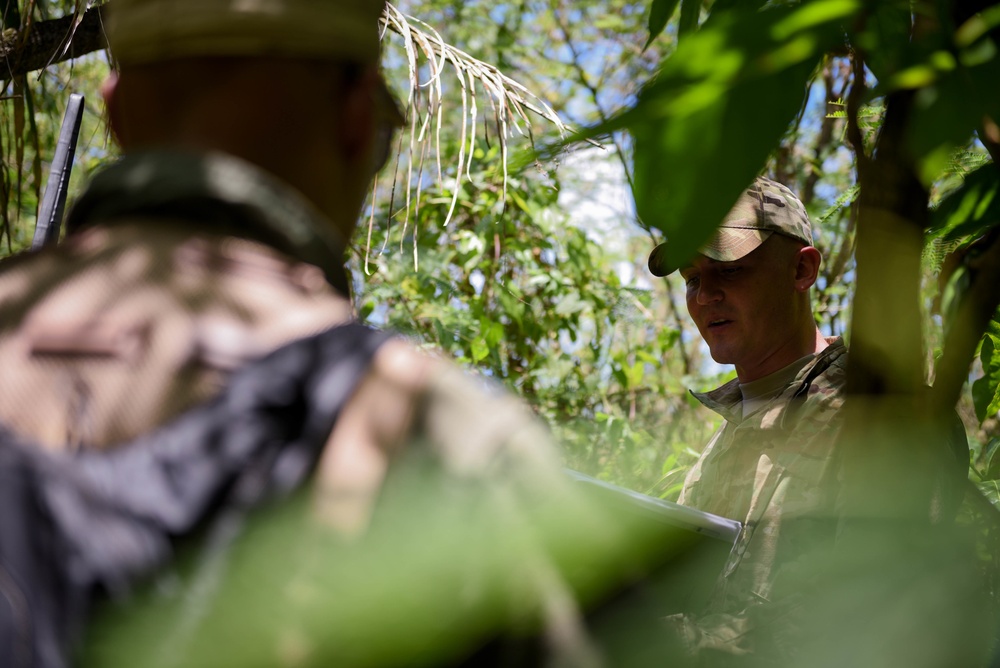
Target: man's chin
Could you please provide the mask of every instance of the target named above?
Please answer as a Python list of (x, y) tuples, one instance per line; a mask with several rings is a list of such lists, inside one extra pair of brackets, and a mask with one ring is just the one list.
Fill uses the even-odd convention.
[(711, 358), (719, 365), (735, 364), (733, 355), (731, 351), (718, 346), (713, 347), (709, 344), (709, 350)]

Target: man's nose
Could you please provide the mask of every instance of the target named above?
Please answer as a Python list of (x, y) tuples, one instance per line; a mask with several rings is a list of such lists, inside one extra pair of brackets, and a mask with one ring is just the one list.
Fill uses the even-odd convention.
[(706, 305), (717, 302), (722, 300), (723, 296), (722, 291), (714, 280), (703, 277), (699, 280), (696, 298), (696, 302), (700, 305)]

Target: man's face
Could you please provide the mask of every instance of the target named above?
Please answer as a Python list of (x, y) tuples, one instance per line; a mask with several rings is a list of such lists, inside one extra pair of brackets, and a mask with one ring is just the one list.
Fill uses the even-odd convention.
[(746, 382), (765, 376), (791, 363), (800, 356), (793, 350), (802, 333), (797, 331), (801, 320), (795, 284), (797, 247), (793, 241), (774, 235), (754, 251), (737, 261), (722, 262), (700, 255), (688, 266), (681, 269), (681, 275), (685, 282), (687, 307), (715, 361), (722, 364), (734, 364), (741, 381)]

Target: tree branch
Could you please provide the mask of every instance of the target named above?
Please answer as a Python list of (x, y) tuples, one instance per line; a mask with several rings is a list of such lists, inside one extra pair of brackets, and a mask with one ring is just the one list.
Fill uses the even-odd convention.
[(48, 66), (52, 64), (80, 57), (107, 48), (102, 19), (105, 4), (87, 9), (74, 32), (73, 26), (79, 17), (74, 14), (29, 25), (26, 36), (21, 30), (5, 30), (0, 40), (0, 54), (5, 62), (5, 70), (0, 76), (8, 80)]
[(855, 78), (848, 100), (848, 135), (855, 149), (859, 186), (856, 258), (856, 281), (851, 320), (851, 349), (847, 366), (845, 421), (838, 439), (843, 457), (843, 470), (839, 501), (843, 519), (842, 532), (854, 532), (852, 540), (869, 540), (873, 532), (865, 517), (886, 521), (925, 522), (931, 515), (931, 507), (948, 456), (946, 424), (926, 408), (929, 394), (924, 387), (924, 362), (920, 303), (921, 259), (928, 218), (929, 194), (919, 179), (906, 137), (916, 96), (913, 90), (899, 90), (888, 93), (882, 126), (869, 156), (856, 118), (862, 97), (863, 60), (857, 53), (853, 64)]
[(858, 113), (860, 109), (862, 98), (866, 89), (864, 63), (860, 54), (852, 52), (851, 61), (853, 76), (847, 100), (847, 138), (854, 151), (859, 179), (861, 180), (862, 172), (866, 171), (870, 162), (865, 148), (863, 136), (858, 123)]

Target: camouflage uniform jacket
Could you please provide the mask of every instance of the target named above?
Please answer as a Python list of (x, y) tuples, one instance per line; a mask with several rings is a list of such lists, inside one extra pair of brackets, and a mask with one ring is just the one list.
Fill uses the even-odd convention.
[[(56, 451), (111, 450), (110, 459), (149, 436), (185, 428), (185, 419), (217, 404), (234, 376), (276, 350), (280, 353), (353, 319), (341, 243), (329, 222), (298, 193), (253, 166), (228, 155), (152, 152), (128, 156), (99, 174), (69, 213), (66, 240), (53, 248), (8, 259), (0, 267), (0, 424), (32, 443)], [(542, 531), (534, 523), (550, 507), (562, 508), (569, 486), (546, 428), (521, 402), (396, 338), (382, 343), (339, 413), (315, 466), (309, 506), (321, 523), (351, 537), (368, 527), (377, 502), (383, 510), (409, 488), (397, 484), (382, 494), (384, 481), (422, 473), (424, 461), (449, 482), (439, 492), (447, 497), (453, 487), (477, 490), (475, 509), (488, 506), (491, 519), (483, 528), (498, 545), (509, 545), (520, 560), (505, 560), (506, 576), (518, 586), (499, 586), (498, 549), (478, 551), (480, 571), (466, 559), (428, 561), (480, 581), (488, 563), (491, 586), (476, 589), (511, 599), (494, 609), (522, 608), (560, 625), (560, 652), (588, 651), (562, 582), (549, 564), (540, 540), (560, 531)], [(612, 528), (586, 531), (606, 546)], [(416, 464), (389, 470), (389, 463), (401, 458)], [(470, 551), (482, 550), (479, 543), (467, 539)]]
[[(331, 223), (299, 193), (252, 165), (229, 155), (152, 151), (131, 154), (98, 174), (68, 213), (66, 239), (54, 248), (10, 258), (0, 266), (0, 423), (49, 449), (103, 449), (127, 442), (216, 396), (236, 369), (290, 342), (353, 320), (343, 242)], [(405, 440), (428, 439), (451, 470), (482, 471), (495, 455), (512, 456), (521, 463), (558, 471), (556, 452), (543, 425), (522, 404), (504, 393), (492, 392), (451, 365), (420, 354), (401, 340), (390, 341), (338, 422), (349, 447), (321, 463), (321, 470), (354, 489), (366, 478), (368, 495), (384, 472), (384, 459), (393, 457)], [(354, 444), (377, 440), (380, 453), (359, 453)]]
[[(684, 622), (685, 632), (692, 647), (713, 649), (736, 654), (752, 651), (750, 616), (766, 617), (776, 574), (802, 553), (796, 544), (804, 538), (798, 528), (810, 524), (824, 527), (836, 493), (837, 457), (833, 448), (842, 420), (843, 389), (846, 377), (847, 353), (843, 340), (836, 338), (798, 373), (792, 382), (764, 407), (743, 418), (742, 396), (737, 379), (705, 394), (693, 393), (702, 403), (726, 419), (687, 476), (679, 499), (680, 503), (743, 522), (745, 526), (720, 579), (704, 617)], [(797, 531), (787, 530), (794, 522)]]
[(0, 421), (49, 448), (104, 448), (127, 441), (215, 395), (233, 369), (283, 344), (351, 319), (341, 248), (331, 230), (303, 199), (263, 173), (231, 157), (154, 152), (128, 157), (99, 173), (68, 215), (66, 240), (54, 248), (9, 259), (0, 268), (0, 356), (6, 369), (0, 382)]

